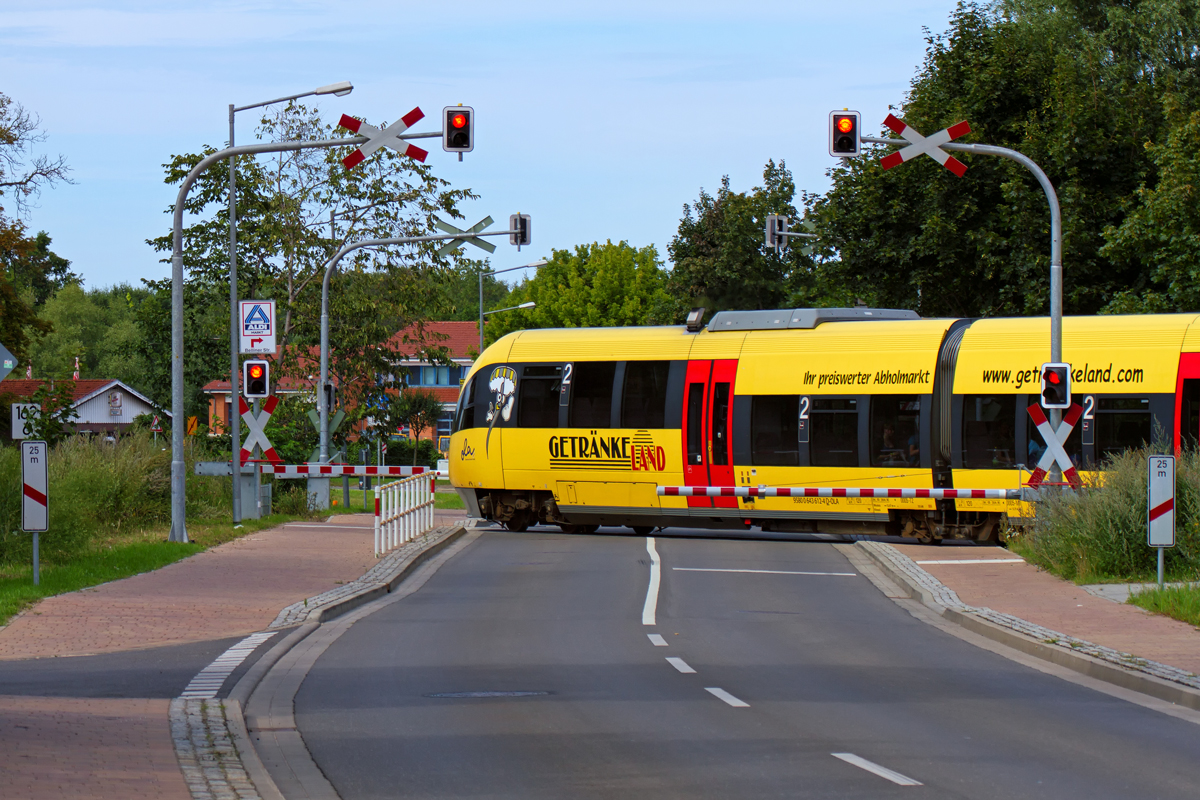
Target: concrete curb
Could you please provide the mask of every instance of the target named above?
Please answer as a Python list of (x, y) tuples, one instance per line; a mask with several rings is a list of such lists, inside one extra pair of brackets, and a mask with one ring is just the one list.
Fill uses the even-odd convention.
[[(210, 731), (209, 737), (226, 738), (232, 745), (233, 754), (222, 752), (221, 774), (207, 775), (214, 770), (192, 770), (200, 780), (188, 783), (194, 800), (210, 800), (215, 797), (211, 786), (201, 787), (198, 783), (227, 783), (226, 772), (236, 773), (238, 764), (253, 785), (253, 791), (246, 791), (251, 787), (236, 787), (236, 797), (246, 800), (285, 800), (255, 748), (243, 715), (250, 697), (266, 675), (283, 657), (327, 622), (394, 591), (410, 575), (432, 557), (441, 552), (467, 532), (463, 525), (456, 524), (433, 529), (420, 538), (392, 552), (357, 580), (284, 609), (268, 629), (290, 627), (279, 624), (289, 609), (304, 609), (304, 619), (251, 666), (235, 685), (225, 700), (205, 701), (221, 704), (224, 731)], [(188, 761), (213, 762), (207, 753), (188, 754)], [(178, 753), (183, 768), (185, 754)]]
[[(1195, 710), (1200, 710), (1200, 691), (1181, 682), (1200, 683), (1196, 676), (1166, 665), (1143, 659), (1038, 626), (1021, 619), (986, 608), (974, 608), (963, 603), (955, 593), (910, 559), (886, 544), (875, 542), (859, 542), (854, 546), (866, 555), (890, 579), (916, 600), (943, 618), (981, 636), (1026, 654), (1110, 684)], [(1151, 672), (1164, 674), (1170, 677), (1159, 677)]]

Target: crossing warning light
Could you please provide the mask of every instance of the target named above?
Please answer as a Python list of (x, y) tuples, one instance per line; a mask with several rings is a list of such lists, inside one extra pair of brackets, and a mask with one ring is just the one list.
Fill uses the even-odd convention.
[(856, 111), (843, 110), (830, 113), (829, 154), (835, 157), (854, 157), (861, 154), (860, 128), (860, 114)]
[(765, 232), (766, 246), (771, 249), (782, 250), (787, 246), (787, 238), (786, 234), (788, 230), (789, 220), (788, 216), (778, 215), (768, 215), (766, 219)]
[(469, 152), (473, 150), (473, 108), (465, 106), (452, 106), (444, 108), (443, 142), (443, 150), (450, 152)]
[(1042, 406), (1048, 409), (1066, 409), (1071, 407), (1070, 380), (1070, 365), (1066, 363), (1046, 363), (1042, 365), (1041, 376)]
[(270, 397), (270, 378), (269, 374), (270, 366), (269, 361), (258, 359), (244, 361), (243, 368), (243, 384), (245, 397), (252, 399), (264, 399)]

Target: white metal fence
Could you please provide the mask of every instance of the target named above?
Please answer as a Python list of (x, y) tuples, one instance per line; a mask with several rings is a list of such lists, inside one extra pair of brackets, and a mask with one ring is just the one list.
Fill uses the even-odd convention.
[(375, 553), (377, 557), (409, 541), (433, 527), (434, 517), (434, 497), (436, 476), (426, 474), (409, 477), (380, 486), (376, 492), (374, 533)]

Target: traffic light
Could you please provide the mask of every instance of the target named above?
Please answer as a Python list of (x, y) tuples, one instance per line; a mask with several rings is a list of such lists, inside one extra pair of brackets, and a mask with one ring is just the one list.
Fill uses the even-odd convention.
[(787, 238), (786, 234), (788, 230), (789, 217), (780, 215), (768, 215), (766, 219), (765, 234), (766, 246), (772, 249), (783, 250), (787, 245)]
[(1070, 380), (1070, 365), (1065, 363), (1047, 363), (1042, 366), (1041, 379), (1042, 407), (1049, 409), (1065, 409), (1071, 407)]
[(260, 359), (252, 359), (243, 363), (243, 389), (245, 397), (252, 399), (264, 399), (270, 397), (270, 378), (269, 374), (270, 366), (268, 361)]
[(527, 214), (516, 214), (510, 215), (509, 230), (513, 231), (510, 235), (510, 243), (518, 246), (529, 245), (531, 242), (531, 217)]
[(860, 126), (860, 114), (856, 111), (843, 110), (830, 113), (829, 155), (847, 158), (861, 155)]
[(473, 150), (473, 108), (464, 106), (453, 106), (444, 108), (443, 147), (445, 151), (458, 153), (469, 152)]
[(334, 411), (336, 403), (336, 389), (334, 384), (330, 383), (325, 385), (326, 410), (330, 413)]

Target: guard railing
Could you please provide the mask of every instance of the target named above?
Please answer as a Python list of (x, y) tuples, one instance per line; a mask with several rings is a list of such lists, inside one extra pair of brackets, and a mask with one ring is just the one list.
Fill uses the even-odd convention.
[(409, 541), (433, 527), (434, 517), (434, 495), (436, 487), (436, 477), (432, 475), (415, 475), (379, 486), (375, 499), (375, 553), (377, 557)]

